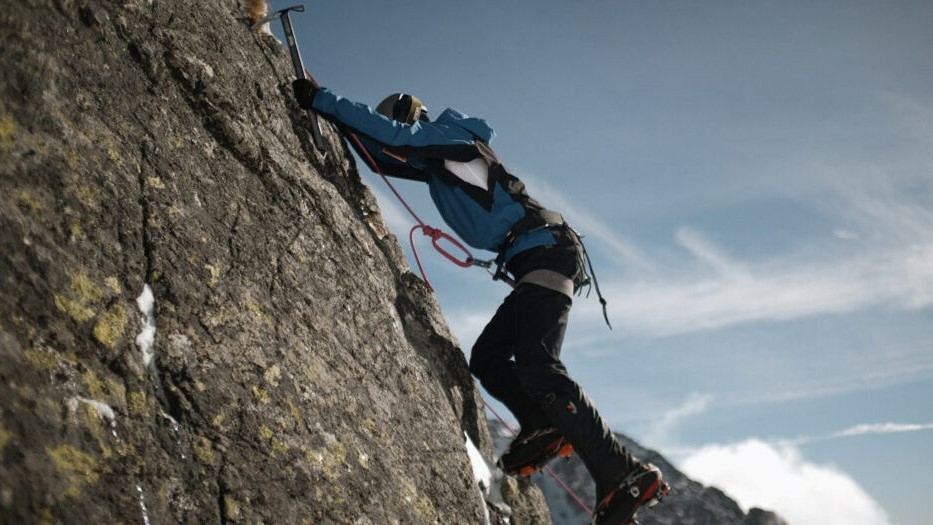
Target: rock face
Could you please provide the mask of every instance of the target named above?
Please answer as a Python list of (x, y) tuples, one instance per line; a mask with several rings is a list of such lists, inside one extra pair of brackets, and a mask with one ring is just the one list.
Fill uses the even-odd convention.
[[(396, 239), (386, 233), (373, 197), (363, 185), (341, 138), (325, 128), (326, 156), (313, 149), (305, 118), (291, 99), (288, 53), (272, 37), (252, 32), (241, 6), (232, 0), (189, 2), (178, 0), (24, 0), (6, 4), (0, 17), (0, 186), (0, 523), (466, 523), (501, 522), (505, 515), (484, 505), (468, 458), (464, 433), (489, 457), (492, 448), (480, 401), (462, 354), (425, 285), (409, 272)], [(549, 523), (541, 495), (532, 485), (509, 482), (503, 495), (512, 510), (511, 523)]]
[[(707, 487), (690, 479), (671, 465), (665, 458), (655, 451), (645, 448), (624, 435), (616, 434), (621, 444), (642, 461), (652, 463), (661, 469), (672, 490), (670, 495), (659, 505), (651, 509), (641, 511), (637, 517), (641, 525), (786, 525), (785, 521), (772, 512), (754, 508), (746, 514), (734, 500), (715, 487)], [(548, 473), (540, 473), (533, 476), (534, 480), (544, 492), (555, 524), (573, 525), (587, 522), (588, 514)], [(591, 509), (595, 498), (595, 486), (579, 457), (573, 456), (568, 460), (559, 460), (549, 464), (555, 473)], [(498, 454), (506, 448), (512, 434), (499, 421), (489, 421), (490, 428), (495, 440), (495, 449)]]

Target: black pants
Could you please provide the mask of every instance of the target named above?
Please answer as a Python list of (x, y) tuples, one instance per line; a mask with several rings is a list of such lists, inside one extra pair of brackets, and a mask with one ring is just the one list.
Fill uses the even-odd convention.
[[(509, 294), (478, 338), (471, 352), (470, 369), (485, 389), (514, 413), (524, 431), (553, 426), (563, 433), (583, 460), (597, 484), (597, 495), (599, 499), (634, 465), (632, 457), (617, 442), (582, 389), (569, 375), (559, 357), (572, 303), (571, 299), (559, 292), (528, 283), (520, 285)], [(534, 269), (549, 269), (577, 279), (582, 271), (578, 248), (569, 242), (553, 247), (531, 249), (516, 256), (508, 268), (517, 278)]]

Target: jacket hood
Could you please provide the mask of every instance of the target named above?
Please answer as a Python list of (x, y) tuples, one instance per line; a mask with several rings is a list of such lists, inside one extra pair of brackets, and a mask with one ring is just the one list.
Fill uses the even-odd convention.
[(495, 132), (484, 119), (474, 117), (470, 117), (454, 109), (447, 108), (440, 114), (434, 122), (443, 125), (453, 125), (465, 129), (477, 137), (484, 142), (490, 143), (496, 134)]

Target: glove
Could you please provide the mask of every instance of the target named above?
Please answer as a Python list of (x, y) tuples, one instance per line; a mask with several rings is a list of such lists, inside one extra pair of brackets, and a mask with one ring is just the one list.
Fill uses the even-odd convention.
[(292, 84), (295, 97), (300, 107), (308, 110), (313, 109), (313, 101), (317, 92), (319, 91), (320, 87), (315, 87), (313, 81), (303, 78), (293, 80)]

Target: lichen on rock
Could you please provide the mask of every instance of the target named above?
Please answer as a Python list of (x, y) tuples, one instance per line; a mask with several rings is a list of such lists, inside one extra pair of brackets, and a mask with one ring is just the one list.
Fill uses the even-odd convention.
[[(5, 5), (0, 30), (6, 36), (0, 61), (0, 267), (0, 522), (145, 522), (151, 517), (178, 522), (307, 523), (481, 523), (485, 514), (462, 440), (464, 431), (487, 456), (492, 452), (481, 403), (462, 354), (425, 283), (410, 273), (400, 247), (382, 223), (375, 199), (363, 182), (346, 145), (332, 129), (324, 129), (327, 156), (314, 150), (303, 114), (291, 99), (289, 55), (275, 40), (253, 32), (239, 1), (81, 2), (31, 0)], [(526, 485), (516, 492), (510, 524), (548, 522), (537, 490)]]

